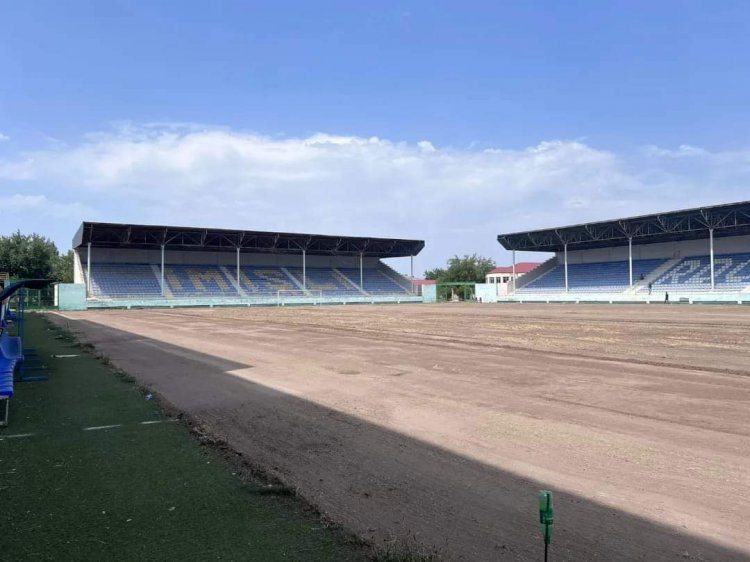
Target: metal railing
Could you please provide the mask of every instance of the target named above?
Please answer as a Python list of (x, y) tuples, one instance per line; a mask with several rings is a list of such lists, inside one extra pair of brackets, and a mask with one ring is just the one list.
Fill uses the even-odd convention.
[(630, 293), (619, 292), (613, 293), (591, 292), (580, 291), (541, 293), (518, 293), (511, 295), (498, 297), (498, 302), (569, 302), (573, 303), (592, 302), (625, 303), (661, 303), (668, 302), (672, 303), (683, 302), (689, 303), (714, 302), (737, 303), (750, 303), (750, 293), (738, 291), (724, 290), (678, 290), (670, 289), (666, 290), (654, 290), (650, 295), (646, 292)]

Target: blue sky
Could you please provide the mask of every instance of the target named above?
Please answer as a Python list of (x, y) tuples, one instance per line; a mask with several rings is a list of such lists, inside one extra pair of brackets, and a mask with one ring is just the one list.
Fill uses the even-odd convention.
[(441, 264), (450, 254), (478, 252), (507, 261), (494, 236), (501, 232), (747, 198), (750, 177), (749, 2), (319, 2), (30, 2), (0, 1), (0, 230), (40, 230), (66, 249), (77, 224), (83, 219), (177, 223), (426, 238), (428, 247), (417, 263), (420, 269)]

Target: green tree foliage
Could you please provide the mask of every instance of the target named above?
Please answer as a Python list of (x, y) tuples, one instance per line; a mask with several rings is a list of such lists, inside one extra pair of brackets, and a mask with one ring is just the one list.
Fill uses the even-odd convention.
[(73, 255), (72, 250), (61, 256), (58, 252), (56, 245), (49, 239), (37, 234), (25, 235), (18, 231), (8, 236), (0, 236), (0, 272), (8, 272), (11, 278), (43, 278), (71, 282), (73, 275)]
[(54, 279), (63, 283), (73, 283), (74, 279), (74, 253), (72, 249), (67, 251), (67, 253), (59, 255), (56, 261), (54, 272)]
[(449, 259), (445, 268), (436, 268), (425, 273), (425, 278), (437, 280), (440, 283), (453, 282), (484, 283), (486, 274), (494, 268), (495, 264), (494, 260), (473, 254), (460, 257), (456, 255)]
[(429, 270), (425, 272), (425, 279), (433, 280), (437, 280), (445, 276), (446, 272), (445, 268), (434, 268), (436, 269)]

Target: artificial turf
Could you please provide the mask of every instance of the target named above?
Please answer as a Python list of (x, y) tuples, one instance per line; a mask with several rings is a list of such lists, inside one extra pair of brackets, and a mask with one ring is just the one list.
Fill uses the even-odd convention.
[[(237, 469), (212, 448), (201, 445), (185, 425), (168, 417), (154, 401), (146, 400), (138, 387), (119, 376), (100, 358), (82, 351), (74, 341), (39, 315), (28, 316), (25, 347), (33, 347), (49, 370), (49, 381), (16, 384), (16, 395), (12, 398), (9, 427), (0, 429), (0, 560), (237, 560), (266, 561), (367, 560), (370, 556), (367, 548), (349, 541), (343, 533), (326, 525), (296, 497), (262, 493), (266, 484), (232, 474)], [(108, 429), (88, 429), (103, 426), (116, 425)], [(66, 359), (52, 356), (76, 354)]]

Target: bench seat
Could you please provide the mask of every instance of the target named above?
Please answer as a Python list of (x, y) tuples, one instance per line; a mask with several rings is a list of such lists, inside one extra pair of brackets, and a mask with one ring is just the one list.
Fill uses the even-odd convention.
[(17, 362), (15, 359), (7, 359), (0, 357), (0, 399), (4, 397), (11, 397), (13, 394), (13, 377), (15, 366)]
[(23, 349), (22, 342), (20, 337), (14, 337), (3, 334), (0, 337), (0, 357), (3, 357), (7, 359), (13, 359), (17, 361), (23, 361)]
[(14, 370), (18, 360), (14, 359), (10, 359), (0, 356), (0, 401), (4, 402), (4, 407), (0, 406), (0, 426), (6, 426), (8, 422), (9, 400), (13, 395), (13, 380)]

